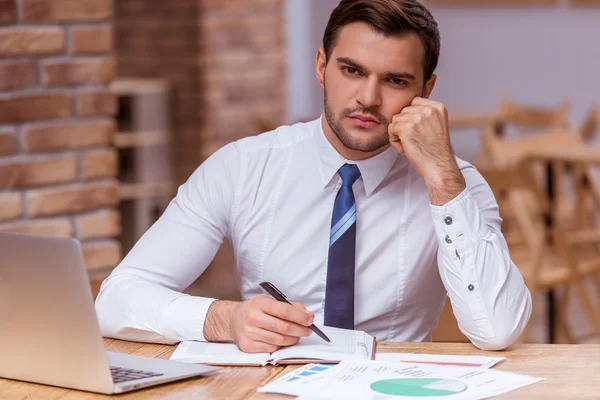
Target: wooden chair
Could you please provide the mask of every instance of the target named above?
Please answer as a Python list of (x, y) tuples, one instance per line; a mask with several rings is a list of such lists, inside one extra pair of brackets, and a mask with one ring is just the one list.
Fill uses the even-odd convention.
[[(482, 132), (491, 132), (499, 138), (507, 137), (508, 130), (516, 130), (520, 132), (544, 132), (550, 130), (559, 129), (568, 126), (568, 113), (570, 109), (569, 103), (564, 101), (553, 107), (546, 107), (530, 105), (531, 104), (518, 103), (512, 99), (501, 99), (499, 106), (498, 111), (486, 119), (482, 117), (478, 120), (483, 124), (479, 125), (471, 125), (471, 127), (478, 127), (482, 129)], [(482, 146), (476, 154), (473, 160), (474, 166), (484, 166), (489, 165), (488, 161), (490, 156), (486, 147)], [(458, 123), (465, 123), (466, 118), (455, 117)], [(474, 124), (479, 121), (471, 115), (470, 121)]]
[(597, 134), (600, 123), (599, 121), (600, 117), (600, 111), (597, 105), (593, 105), (588, 111), (580, 128), (581, 135), (585, 142), (589, 142)]
[[(545, 218), (551, 211), (551, 204), (546, 194), (538, 184), (531, 171), (530, 166), (522, 163), (517, 166), (501, 168), (480, 168), (480, 171), (496, 195), (504, 194), (507, 201), (500, 211), (503, 216), (509, 207), (524, 240), (524, 246), (511, 249), (511, 257), (520, 270), (532, 295), (534, 312), (539, 309), (538, 293), (554, 289), (558, 296), (556, 307), (556, 319), (557, 327), (566, 337), (569, 342), (574, 342), (575, 338), (566, 320), (566, 311), (568, 300), (573, 294), (577, 296), (584, 308), (585, 315), (594, 329), (596, 335), (600, 338), (600, 317), (594, 308), (590, 294), (582, 279), (600, 270), (600, 261), (596, 265), (580, 263), (572, 253), (573, 240), (568, 239), (561, 225), (557, 224), (553, 226), (550, 242), (548, 238)], [(526, 190), (538, 203), (536, 208), (523, 207), (521, 195)], [(523, 340), (527, 340), (529, 329), (523, 335)]]

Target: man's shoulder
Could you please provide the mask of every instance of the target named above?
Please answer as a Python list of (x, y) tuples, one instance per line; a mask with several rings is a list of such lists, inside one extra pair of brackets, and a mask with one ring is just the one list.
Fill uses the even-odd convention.
[(290, 125), (283, 125), (273, 130), (254, 136), (250, 136), (236, 141), (235, 144), (241, 154), (250, 154), (267, 150), (276, 151), (282, 149), (288, 149), (309, 139), (314, 135), (318, 127), (319, 119), (307, 122), (301, 122)]

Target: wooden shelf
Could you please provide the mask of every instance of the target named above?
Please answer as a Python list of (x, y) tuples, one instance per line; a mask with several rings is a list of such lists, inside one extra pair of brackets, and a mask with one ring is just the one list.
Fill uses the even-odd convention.
[(126, 200), (130, 200), (170, 196), (174, 196), (177, 188), (173, 181), (163, 181), (161, 182), (153, 182), (131, 183), (121, 183), (119, 190), (120, 198), (122, 201)]
[(171, 142), (171, 133), (167, 131), (140, 131), (138, 132), (118, 132), (114, 138), (114, 143), (117, 148), (126, 148), (150, 146), (167, 144)]
[(111, 83), (110, 90), (117, 95), (124, 96), (140, 94), (157, 93), (163, 93), (169, 90), (169, 86), (167, 80), (163, 79), (128, 78), (118, 78)]

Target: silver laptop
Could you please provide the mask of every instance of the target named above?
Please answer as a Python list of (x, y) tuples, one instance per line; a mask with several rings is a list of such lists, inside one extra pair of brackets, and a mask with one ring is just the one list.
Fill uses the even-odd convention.
[(149, 358), (105, 351), (95, 312), (91, 290), (79, 242), (70, 238), (58, 238), (20, 234), (0, 233), (0, 377), (107, 394), (124, 392), (190, 377), (213, 374), (219, 368), (203, 365), (182, 363), (161, 359)]

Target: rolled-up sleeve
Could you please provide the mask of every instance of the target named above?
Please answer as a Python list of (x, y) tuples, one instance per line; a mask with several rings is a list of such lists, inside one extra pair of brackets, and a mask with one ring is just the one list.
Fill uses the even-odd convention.
[(228, 232), (238, 173), (239, 161), (236, 144), (232, 143), (219, 150), (203, 163), (178, 190), (177, 194), (163, 214), (141, 238), (118, 266), (103, 283), (95, 305), (102, 334), (106, 337), (145, 342), (174, 343), (184, 340), (204, 340), (203, 331), (207, 311), (214, 299), (190, 296), (182, 292), (202, 274), (211, 262)]
[(479, 172), (470, 164), (460, 161), (460, 166), (468, 187), (454, 199), (442, 206), (431, 206), (434, 225), (439, 244), (438, 259), (439, 272), (452, 304), (453, 311), (462, 332), (478, 347), (485, 350), (500, 350), (512, 345), (523, 331), (531, 315), (531, 295), (520, 272), (511, 259), (506, 242), (501, 231), (501, 220), (497, 203), (489, 186)]

